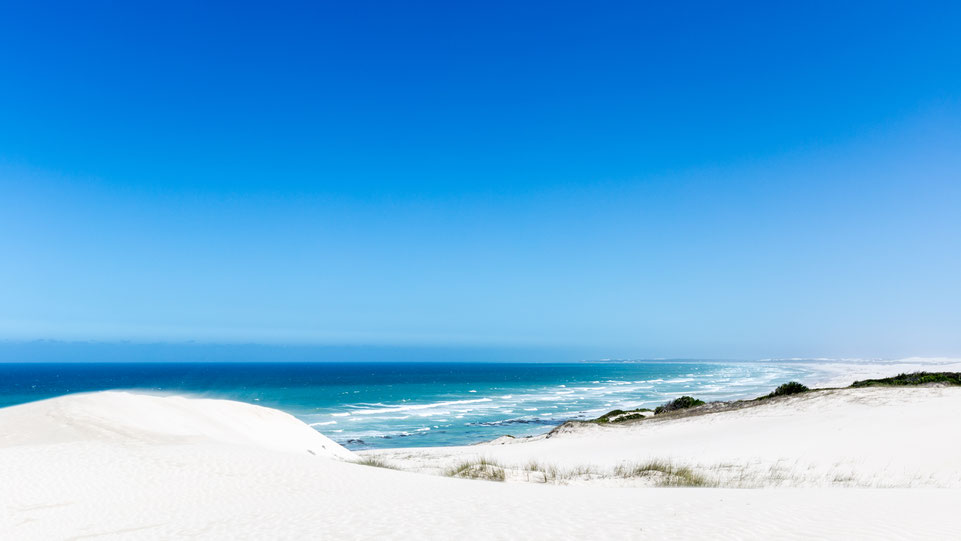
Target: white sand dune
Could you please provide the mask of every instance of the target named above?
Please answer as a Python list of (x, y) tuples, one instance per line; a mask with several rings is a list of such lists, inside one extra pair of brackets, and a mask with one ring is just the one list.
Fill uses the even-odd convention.
[(145, 444), (182, 444), (199, 443), (231, 445), (298, 454), (306, 453), (344, 459), (354, 459), (353, 454), (289, 414), (276, 410), (234, 401), (108, 391), (96, 393), (79, 394), (7, 408), (0, 411), (0, 420), (4, 429), (0, 436), (0, 448), (19, 446), (88, 443), (99, 445), (138, 446)]
[[(947, 539), (957, 534), (952, 518), (961, 501), (958, 489), (807, 489), (629, 488), (473, 481), (368, 467), (350, 463), (351, 454), (287, 414), (237, 402), (106, 392), (68, 396), (0, 410), (0, 539), (473, 539), (657, 539), (694, 536), (713, 539), (828, 538), (845, 539), (914, 538)], [(700, 431), (719, 421), (720, 415), (670, 421), (640, 440), (625, 436), (638, 428), (567, 436), (498, 448), (529, 448), (558, 460), (594, 448), (600, 460), (614, 460), (628, 441), (653, 445), (663, 436), (658, 453), (697, 447), (709, 451), (722, 433)], [(792, 423), (813, 442), (830, 442), (853, 425), (831, 425), (830, 433), (813, 420), (835, 417), (783, 407), (774, 414), (755, 408), (726, 414), (741, 419), (728, 427), (755, 444), (773, 427)], [(910, 434), (911, 443), (897, 433), (907, 415), (885, 425), (886, 409), (874, 419), (878, 430), (889, 434), (886, 441), (922, 464), (935, 445), (953, 443), (932, 432), (949, 432), (956, 423)], [(961, 393), (947, 389), (921, 389), (902, 409), (924, 408), (924, 417), (946, 407), (955, 420), (961, 412)], [(814, 443), (807, 448), (813, 460), (835, 460), (846, 447), (837, 442), (820, 456)], [(936, 453), (936, 472), (957, 471), (948, 453)], [(858, 397), (861, 401), (881, 400), (884, 389)], [(774, 444), (760, 456), (774, 456), (784, 449)], [(722, 440), (721, 449), (732, 452), (737, 447)]]
[[(371, 451), (363, 454), (376, 455), (391, 465), (413, 471), (437, 473), (466, 460), (485, 458), (506, 467), (510, 479), (536, 481), (546, 479), (536, 471), (548, 468), (565, 483), (591, 481), (595, 484), (650, 485), (661, 480), (657, 477), (640, 477), (600, 483), (615, 476), (615, 468), (654, 461), (691, 469), (710, 484), (729, 487), (787, 486), (812, 487), (838, 486), (900, 488), (961, 488), (961, 434), (953, 428), (961, 415), (961, 387), (871, 388), (820, 391), (780, 398), (753, 407), (674, 419), (649, 419), (635, 423), (600, 425), (584, 423), (560, 434), (513, 440), (501, 438), (489, 444), (457, 447)], [(538, 463), (535, 472), (529, 473), (531, 463)]]

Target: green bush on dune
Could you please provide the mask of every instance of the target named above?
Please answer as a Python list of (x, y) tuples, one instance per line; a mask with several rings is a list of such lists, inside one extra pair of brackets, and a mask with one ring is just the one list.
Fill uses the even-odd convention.
[(616, 418), (616, 419), (609, 421), (612, 423), (619, 423), (631, 420), (635, 420), (642, 419), (646, 417), (643, 413), (632, 413), (630, 414), (624, 415)]
[(913, 373), (903, 373), (896, 376), (887, 378), (862, 380), (854, 382), (850, 387), (889, 386), (901, 386), (920, 385), (932, 383), (943, 383), (951, 385), (961, 385), (961, 372), (915, 372)]
[(775, 389), (772, 393), (761, 397), (758, 399), (765, 399), (779, 396), (783, 396), (802, 393), (810, 390), (808, 387), (796, 381), (792, 381), (781, 385)]
[[(961, 372), (915, 372), (913, 373), (902, 373), (893, 377), (855, 381), (850, 387), (855, 388), (878, 386), (913, 386), (931, 384), (961, 385)], [(783, 396), (807, 392), (812, 390), (800, 383), (792, 381), (781, 385), (771, 393), (755, 400), (762, 400), (779, 396)]]
[(683, 396), (674, 400), (656, 408), (655, 407), (654, 414), (656, 415), (682, 409), (685, 409), (705, 404), (704, 401), (688, 396)]
[(643, 418), (644, 416), (641, 412), (650, 412), (651, 410), (647, 408), (637, 408), (639, 409), (627, 410), (628, 411), (617, 409), (609, 412), (593, 420), (593, 422), (600, 423), (616, 423), (629, 420)]

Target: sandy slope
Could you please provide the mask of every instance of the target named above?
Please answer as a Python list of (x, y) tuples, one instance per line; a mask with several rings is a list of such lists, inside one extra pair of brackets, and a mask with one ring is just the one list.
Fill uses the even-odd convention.
[(566, 483), (591, 481), (595, 484), (650, 485), (659, 481), (658, 477), (641, 477), (604, 483), (618, 465), (656, 461), (690, 468), (713, 484), (728, 487), (756, 487), (760, 486), (935, 487), (961, 488), (961, 434), (954, 429), (961, 414), (961, 387), (876, 388), (821, 391), (771, 400), (754, 407), (675, 419), (647, 419), (639, 422), (610, 425), (581, 424), (556, 436), (519, 439), (471, 446), (375, 451), (367, 452), (405, 470), (437, 473), (465, 460), (483, 458), (505, 465), (512, 480), (545, 480), (542, 474), (528, 472), (530, 463), (536, 462), (539, 470), (549, 469)]
[[(467, 539), (632, 539), (698, 536), (714, 539), (809, 538), (949, 538), (957, 529), (946, 519), (958, 510), (961, 491), (950, 489), (788, 489), (766, 490), (621, 488), (470, 481), (361, 466), (344, 461), (350, 454), (286, 414), (240, 403), (108, 392), (69, 396), (0, 410), (0, 539), (164, 539), (190, 537), (221, 539), (340, 539), (344, 538)], [(939, 390), (931, 395), (958, 416), (958, 395)], [(609, 437), (593, 436), (595, 450), (603, 450)], [(912, 456), (924, 458), (927, 447), (920, 442)], [(807, 418), (803, 415), (785, 416), (782, 423)], [(688, 436), (704, 447), (711, 446), (693, 433)], [(928, 403), (920, 394), (916, 404)]]

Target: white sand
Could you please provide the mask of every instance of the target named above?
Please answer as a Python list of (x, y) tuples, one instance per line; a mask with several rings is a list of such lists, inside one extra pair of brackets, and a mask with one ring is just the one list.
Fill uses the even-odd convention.
[[(955, 429), (961, 421), (961, 387), (909, 387), (901, 388), (868, 388), (821, 391), (777, 399), (755, 407), (670, 420), (650, 419), (635, 423), (603, 426), (585, 423), (557, 436), (504, 440), (474, 446), (367, 451), (402, 469), (436, 474), (465, 460), (484, 458), (504, 466), (513, 480), (545, 480), (537, 471), (549, 470), (570, 485), (580, 482), (640, 486), (656, 484), (662, 479), (648, 476), (625, 480), (613, 479), (615, 467), (656, 461), (689, 468), (711, 483), (726, 487), (824, 487), (829, 486), (907, 488), (927, 487), (961, 488), (961, 433)], [(538, 463), (536, 472), (528, 472), (530, 462)]]
[[(0, 410), (0, 539), (167, 539), (188, 537), (210, 539), (558, 539), (660, 539), (694, 535), (707, 539), (832, 538), (841, 539), (950, 538), (958, 533), (952, 518), (961, 506), (961, 489), (819, 489), (624, 488), (595, 486), (589, 481), (572, 485), (472, 481), (368, 467), (346, 462), (352, 455), (287, 414), (236, 402), (104, 392), (69, 396)], [(789, 456), (824, 468), (840, 460), (859, 465), (858, 475), (890, 475), (898, 466), (933, 476), (939, 485), (956, 487), (961, 462), (955, 430), (961, 409), (961, 389), (869, 389), (857, 394), (837, 393), (736, 412), (573, 434), (527, 443), (485, 447), (484, 454), (506, 453), (501, 459), (534, 457), (558, 461), (612, 463), (645, 455), (668, 455), (694, 462)], [(406, 452), (421, 462), (429, 462), (434, 451)], [(448, 452), (468, 456), (479, 448), (463, 447)]]

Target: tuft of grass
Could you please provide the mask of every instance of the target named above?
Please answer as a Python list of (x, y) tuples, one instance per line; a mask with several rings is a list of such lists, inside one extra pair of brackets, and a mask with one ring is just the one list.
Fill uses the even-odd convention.
[(455, 477), (471, 479), (480, 479), (494, 481), (505, 481), (506, 475), (504, 467), (493, 461), (483, 458), (475, 460), (468, 460), (454, 466), (445, 470), (444, 475), (450, 477)]
[(705, 404), (703, 400), (696, 399), (690, 396), (683, 396), (674, 400), (656, 408), (655, 407), (654, 414), (657, 415), (663, 413), (689, 408)]
[(780, 396), (792, 395), (810, 391), (808, 387), (796, 381), (792, 381), (778, 386), (772, 393), (758, 398), (760, 400)]
[(390, 469), (398, 469), (383, 460), (375, 456), (368, 456), (370, 455), (362, 457), (359, 461), (355, 461), (356, 464), (366, 466), (383, 468)]
[(576, 466), (570, 469), (561, 469), (554, 465), (548, 464), (546, 465), (533, 460), (523, 466), (523, 470), (527, 473), (527, 481), (535, 481), (545, 483), (563, 483), (570, 480), (581, 479), (585, 479), (589, 480), (602, 475), (594, 466), (588, 465), (582, 465)]
[(567, 472), (566, 473), (567, 478), (585, 478), (590, 479), (595, 476), (599, 475), (599, 474), (595, 467), (588, 465), (581, 465), (575, 467)]
[(652, 460), (647, 462), (632, 464), (626, 464), (618, 465), (614, 470), (614, 476), (627, 479), (643, 477), (652, 477), (656, 478), (657, 485), (663, 487), (701, 487), (709, 484), (705, 477), (694, 472), (689, 468), (681, 466), (676, 466), (670, 462), (658, 460)]
[(961, 385), (961, 372), (916, 372), (912, 373), (902, 373), (896, 376), (887, 378), (862, 380), (855, 382), (850, 386), (854, 388), (876, 386), (903, 386), (920, 385), (932, 383), (945, 383), (951, 385)]
[[(560, 473), (557, 467), (553, 465), (544, 465), (532, 459), (524, 468), (527, 472), (535, 474), (540, 474), (540, 483), (557, 482)], [(531, 480), (530, 475), (526, 479)]]

